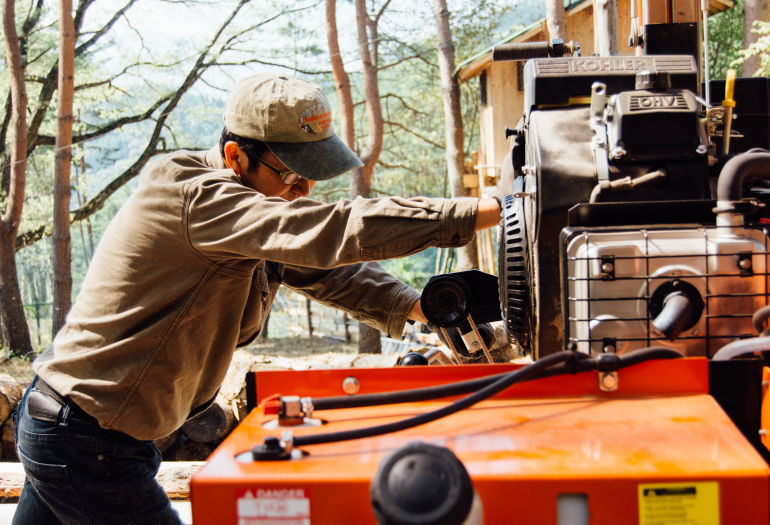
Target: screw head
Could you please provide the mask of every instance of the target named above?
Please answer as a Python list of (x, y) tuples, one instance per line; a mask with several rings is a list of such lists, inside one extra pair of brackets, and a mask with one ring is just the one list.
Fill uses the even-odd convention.
[(342, 386), (343, 390), (346, 394), (351, 395), (358, 393), (360, 389), (360, 384), (356, 377), (352, 376), (347, 376), (343, 381)]

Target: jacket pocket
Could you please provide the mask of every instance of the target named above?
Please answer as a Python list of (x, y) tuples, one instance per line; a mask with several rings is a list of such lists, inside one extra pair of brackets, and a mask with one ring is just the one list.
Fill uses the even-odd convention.
[(249, 293), (242, 316), (237, 346), (240, 347), (250, 344), (261, 330), (263, 321), (266, 316), (265, 304), (270, 294), (270, 289), (265, 271), (263, 266), (258, 266), (253, 273)]

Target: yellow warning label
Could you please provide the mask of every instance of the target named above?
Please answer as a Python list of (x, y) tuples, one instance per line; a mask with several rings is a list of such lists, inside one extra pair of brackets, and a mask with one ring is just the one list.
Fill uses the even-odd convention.
[(640, 484), (638, 488), (639, 514), (639, 525), (719, 525), (719, 487), (717, 482), (686, 482), (681, 483)]

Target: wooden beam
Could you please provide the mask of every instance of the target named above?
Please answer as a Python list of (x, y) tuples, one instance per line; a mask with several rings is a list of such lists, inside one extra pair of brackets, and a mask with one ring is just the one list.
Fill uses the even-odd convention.
[[(182, 501), (189, 501), (189, 482), (192, 477), (206, 462), (162, 462), (156, 478), (171, 500)], [(0, 498), (19, 498), (26, 477), (21, 464), (16, 462), (0, 462)]]

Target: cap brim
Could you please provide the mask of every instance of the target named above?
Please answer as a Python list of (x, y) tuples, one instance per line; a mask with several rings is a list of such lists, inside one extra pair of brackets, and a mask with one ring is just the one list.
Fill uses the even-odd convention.
[(302, 177), (315, 181), (327, 180), (342, 174), (354, 168), (363, 166), (362, 162), (348, 146), (335, 134), (325, 139), (314, 142), (295, 143), (277, 142), (265, 142), (270, 151), (288, 168)]

